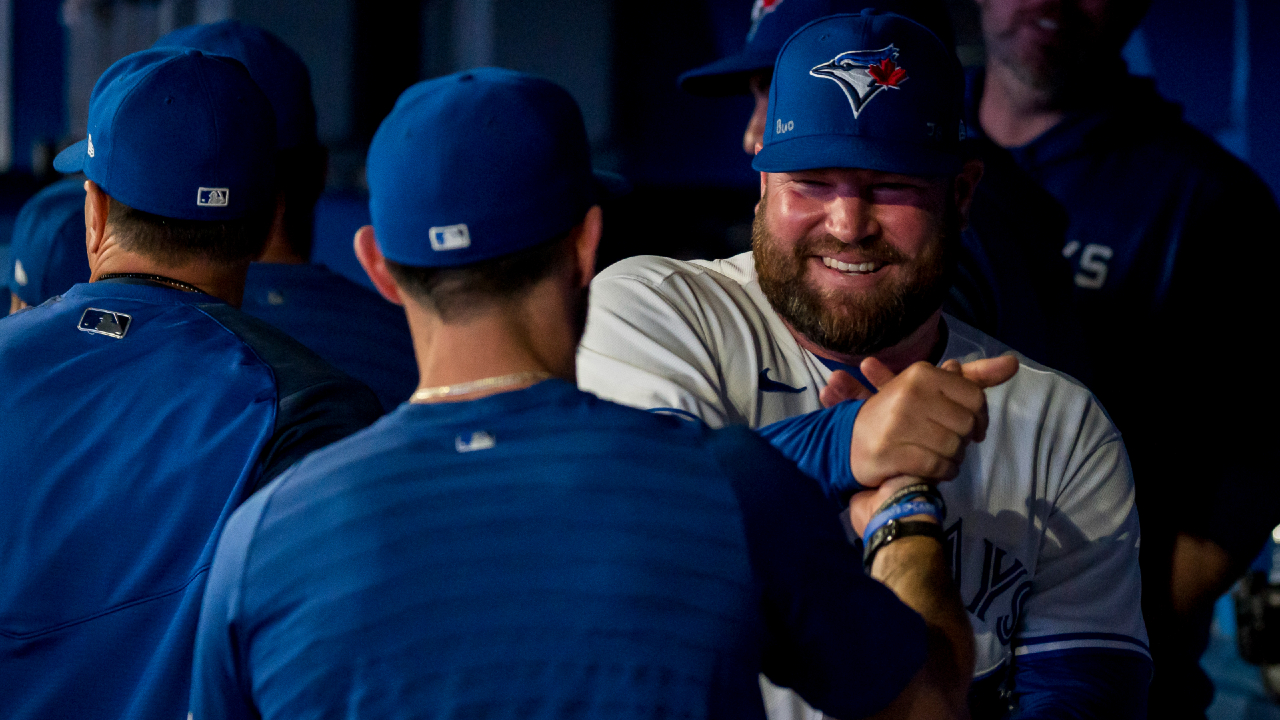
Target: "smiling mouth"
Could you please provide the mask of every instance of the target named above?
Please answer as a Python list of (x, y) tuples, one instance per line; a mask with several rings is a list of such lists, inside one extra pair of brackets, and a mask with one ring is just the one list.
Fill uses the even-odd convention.
[(845, 274), (854, 275), (870, 274), (878, 270), (885, 265), (881, 262), (871, 261), (859, 263), (845, 263), (830, 257), (822, 256), (823, 265)]

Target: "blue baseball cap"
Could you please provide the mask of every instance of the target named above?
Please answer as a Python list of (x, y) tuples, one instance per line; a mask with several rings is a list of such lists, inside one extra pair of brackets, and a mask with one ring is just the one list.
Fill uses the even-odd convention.
[(580, 109), (568, 92), (555, 83), (511, 70), (484, 67), (418, 83), (406, 90), (377, 130), (369, 150), (366, 167), (372, 224), (381, 253), (392, 262), (417, 267), (455, 267), (505, 255), (560, 237), (582, 221), (589, 207), (624, 189), (620, 179), (593, 173), (588, 141)]
[(751, 25), (743, 49), (739, 52), (682, 74), (678, 80), (680, 87), (691, 94), (705, 96), (722, 96), (746, 94), (750, 92), (748, 80), (754, 74), (772, 69), (778, 54), (786, 40), (800, 27), (821, 17), (843, 13), (856, 13), (868, 8), (897, 13), (915, 20), (930, 28), (954, 51), (954, 31), (945, 0), (754, 0), (751, 11)]
[(826, 17), (803, 26), (784, 45), (775, 63), (763, 146), (751, 165), (760, 172), (785, 172), (823, 168), (861, 168), (912, 175), (941, 175), (958, 173), (962, 165), (964, 74), (954, 54), (930, 31), (918, 23), (895, 14), (867, 11)]
[(65, 149), (55, 159), (54, 168), (63, 173), (82, 172), (115, 199), (135, 209), (169, 218), (206, 221), (235, 220), (275, 202), (275, 119), (269, 102), (239, 60), (181, 48), (156, 48), (132, 54), (114, 63), (98, 80), (90, 97), (87, 138)]
[(3, 279), (10, 291), (29, 305), (38, 305), (55, 296), (60, 295), (76, 284), (90, 281), (90, 271), (87, 256), (84, 215), (85, 193), (82, 178), (70, 178), (55, 183), (43, 189), (26, 202), (16, 217), (8, 259), (4, 266)]
[(152, 47), (180, 47), (193, 48), (207, 53), (232, 57), (244, 64), (251, 76), (270, 101), (276, 117), (276, 137), (278, 150), (317, 146), (316, 113), (308, 68), (300, 56), (277, 36), (263, 29), (234, 20), (226, 20), (215, 23), (189, 26), (172, 31), (159, 39)]

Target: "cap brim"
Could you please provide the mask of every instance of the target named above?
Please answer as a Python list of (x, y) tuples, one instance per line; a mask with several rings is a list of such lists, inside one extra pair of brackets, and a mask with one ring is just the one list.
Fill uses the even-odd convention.
[(944, 148), (890, 140), (852, 136), (814, 135), (797, 137), (765, 146), (755, 157), (752, 164), (753, 169), (763, 172), (790, 172), (828, 168), (865, 169), (919, 176), (955, 175), (964, 165), (958, 147)]
[(686, 72), (678, 77), (678, 85), (684, 91), (694, 95), (709, 97), (719, 97), (750, 94), (749, 78), (755, 73), (772, 70), (776, 56), (742, 52)]
[(57, 155), (53, 162), (54, 169), (61, 173), (67, 174), (71, 173), (82, 172), (87, 158), (87, 150), (88, 140), (84, 139), (66, 148)]
[(632, 188), (631, 183), (621, 175), (607, 171), (595, 170), (593, 174), (595, 179), (597, 202), (602, 202), (618, 198), (631, 192)]

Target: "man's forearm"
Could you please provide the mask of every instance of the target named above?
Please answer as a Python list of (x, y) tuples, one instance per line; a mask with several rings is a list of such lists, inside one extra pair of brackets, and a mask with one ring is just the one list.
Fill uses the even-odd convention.
[[(974, 643), (972, 627), (950, 575), (941, 544), (936, 539), (925, 537), (904, 537), (885, 546), (876, 554), (870, 574), (888, 587), (907, 605), (922, 615), (929, 629), (929, 654), (923, 673), (928, 675), (928, 686), (935, 688), (938, 696), (932, 700), (917, 694), (915, 701), (931, 703), (940, 701), (938, 709), (957, 717), (967, 716), (967, 697), (974, 666)], [(913, 713), (897, 713), (904, 717)]]

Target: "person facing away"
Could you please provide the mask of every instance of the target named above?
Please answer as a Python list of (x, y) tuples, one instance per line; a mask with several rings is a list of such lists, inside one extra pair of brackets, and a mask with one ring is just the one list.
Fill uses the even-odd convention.
[(316, 202), (324, 189), (328, 153), (319, 142), (310, 75), (302, 58), (278, 37), (268, 31), (234, 20), (178, 28), (159, 39), (152, 47), (187, 47), (234, 58), (242, 62), (272, 104), (276, 119), (278, 189), (274, 216), (263, 252), (249, 268), (241, 310), (285, 331), (341, 370), (372, 387), (387, 411), (405, 400), (412, 391), (417, 378), (412, 345), (403, 313), (378, 295), (322, 265), (310, 263)]
[(100, 77), (89, 101), (88, 137), (55, 158), (58, 171), (84, 173), (83, 226), (91, 280), (0, 322), (0, 550), (0, 717), (17, 720), (53, 717), (167, 719), (186, 711), (198, 610), (218, 533), (230, 512), (257, 488), (307, 453), (372, 422), (381, 412), (374, 395), (277, 330), (237, 311), (248, 262), (261, 251), (274, 206), (274, 122), (269, 103), (238, 61), (191, 50), (147, 50), (120, 59)]
[[(1079, 333), (1067, 311), (1068, 297), (1060, 282), (1042, 282), (1045, 277), (1054, 276), (1065, 282), (1069, 275), (1068, 265), (1057, 250), (1066, 227), (1065, 213), (1041, 189), (998, 172), (999, 193), (988, 192), (989, 179), (980, 184), (974, 195), (944, 307), (949, 314), (999, 339), (1034, 359), (1086, 380), (1089, 372), (1078, 349)], [(751, 28), (741, 51), (680, 75), (680, 87), (690, 94), (707, 97), (750, 95), (756, 100), (742, 136), (743, 150), (752, 157), (764, 136), (774, 62), (785, 40), (804, 24), (828, 15), (857, 12), (869, 7), (906, 16), (929, 28), (954, 54), (955, 38), (947, 3), (942, 0), (789, 0), (772, 3), (756, 1), (751, 8)]]
[(424, 82), (407, 89), (375, 135), (369, 154), (371, 224), (357, 233), (357, 255), (380, 292), (406, 308), (422, 378), (411, 400), (364, 431), (308, 457), (238, 509), (221, 538), (202, 612), (192, 689), (191, 718), (620, 717), (761, 718), (763, 713), (757, 676), (763, 671), (837, 717), (953, 717), (963, 709), (972, 637), (943, 565), (938, 508), (926, 491), (900, 492), (913, 481), (900, 477), (854, 504), (860, 525), (896, 493), (915, 502), (902, 514), (928, 529), (884, 543), (866, 575), (815, 484), (745, 428), (722, 431), (605, 402), (574, 387), (575, 361), (603, 221), (581, 113), (567, 92), (546, 80), (488, 67)]
[(13, 238), (8, 259), (0, 277), (10, 293), (10, 314), (30, 306), (38, 305), (70, 288), (74, 284), (88, 281), (90, 274), (85, 249), (84, 216), (85, 194), (83, 178), (68, 178), (54, 183), (36, 193), (20, 210), (15, 220)]
[[(972, 127), (981, 131), (983, 154), (1006, 188), (1015, 183), (1047, 191), (1069, 218), (1068, 233), (1056, 250), (1072, 264), (1068, 278), (1031, 274), (1033, 282), (1067, 289), (1093, 371), (1091, 386), (1105, 404), (1132, 453), (1144, 539), (1142, 549), (1143, 604), (1155, 666), (1151, 690), (1151, 717), (1203, 718), (1214, 691), (1198, 660), (1207, 645), (1213, 603), (1246, 568), (1280, 520), (1280, 486), (1267, 453), (1269, 429), (1255, 420), (1257, 409), (1280, 401), (1273, 383), (1245, 383), (1249, 373), (1229, 373), (1196, 401), (1198, 422), (1185, 422), (1184, 395), (1175, 389), (1188, 378), (1188, 348), (1199, 342), (1229, 348), (1231, 358), (1267, 358), (1271, 347), (1260, 327), (1273, 299), (1269, 270), (1279, 262), (1275, 242), (1280, 213), (1273, 194), (1252, 169), (1182, 119), (1181, 108), (1159, 96), (1151, 79), (1131, 76), (1120, 53), (1151, 3), (1141, 0), (1026, 2), (1019, 0), (979, 0), (987, 66), (969, 76), (968, 111)], [(1204, 258), (1225, 255), (1240, 259), (1207, 272)]]
[[(716, 427), (741, 424), (760, 429), (781, 451), (822, 483), (836, 511), (848, 495), (902, 473), (938, 482), (948, 508), (948, 558), (976, 636), (976, 668), (971, 697), (974, 717), (1016, 717), (1037, 717), (1069, 707), (1073, 717), (1141, 718), (1151, 669), (1139, 599), (1139, 530), (1132, 477), (1121, 437), (1092, 393), (1076, 381), (1034, 362), (942, 311), (961, 229), (983, 168), (954, 133), (962, 121), (963, 75), (953, 53), (926, 28), (902, 16), (867, 11), (818, 19), (792, 34), (775, 61), (765, 138), (753, 162), (762, 180), (751, 252), (723, 260), (686, 262), (650, 256), (625, 260), (603, 271), (593, 284), (590, 317), (577, 365), (583, 388), (621, 403), (699, 418)], [(836, 402), (859, 394), (856, 378), (878, 391), (863, 402)], [(780, 699), (778, 718), (796, 716)]]

